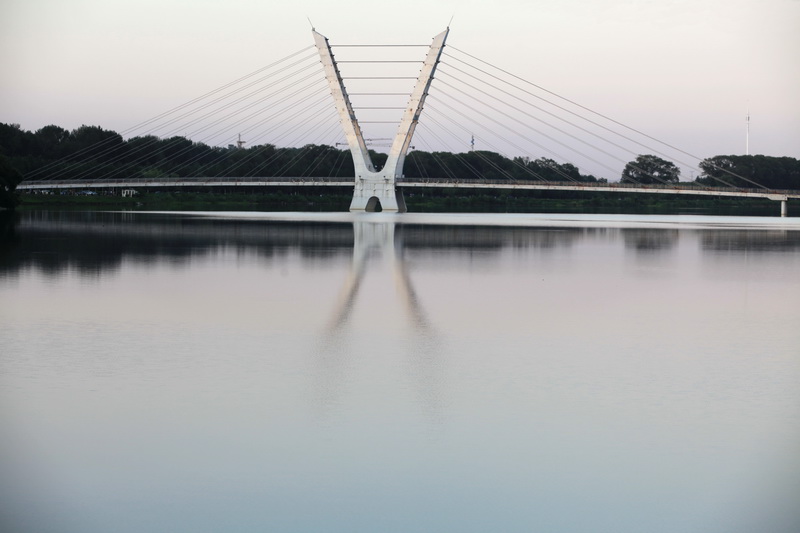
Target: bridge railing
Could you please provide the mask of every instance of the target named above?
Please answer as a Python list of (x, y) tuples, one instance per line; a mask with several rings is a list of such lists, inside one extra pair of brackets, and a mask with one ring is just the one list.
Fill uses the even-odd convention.
[(201, 185), (212, 183), (227, 184), (257, 184), (273, 182), (280, 183), (312, 184), (317, 183), (323, 184), (330, 183), (354, 183), (354, 178), (320, 177), (184, 177), (166, 176), (164, 177), (132, 178), (103, 178), (74, 180), (70, 179), (56, 180), (27, 180), (20, 183), (20, 188), (24, 188), (34, 186), (38, 188), (45, 188), (49, 185), (53, 187), (78, 186), (92, 187), (115, 186), (122, 184), (133, 186), (152, 186), (173, 184), (177, 186), (185, 186), (194, 184)]
[[(405, 177), (397, 180), (399, 186), (416, 184), (429, 187), (487, 186), (531, 188), (552, 189), (597, 189), (626, 191), (641, 190), (710, 193), (741, 193), (762, 196), (767, 195), (800, 197), (800, 191), (792, 190), (721, 187), (715, 187), (689, 182), (683, 182), (675, 184), (641, 184), (610, 182), (580, 182), (556, 181), (517, 180), (478, 178), (455, 179), (447, 178), (427, 178)], [(354, 184), (354, 178), (346, 178), (319, 176), (307, 177), (283, 177), (279, 176), (265, 177), (240, 176), (236, 177), (184, 177), (163, 177), (133, 178), (105, 178), (74, 180), (47, 180), (25, 181), (19, 184), (18, 189), (22, 190), (56, 188), (108, 188), (130, 187), (209, 186), (241, 186), (267, 184), (303, 185), (307, 186), (332, 184), (345, 186)]]
[(468, 184), (479, 183), (489, 185), (507, 185), (511, 184), (526, 185), (539, 185), (543, 187), (562, 187), (566, 186), (583, 188), (640, 189), (664, 190), (724, 192), (734, 192), (785, 195), (799, 195), (800, 191), (796, 190), (735, 187), (716, 187), (690, 182), (681, 182), (674, 184), (642, 184), (611, 182), (583, 182), (527, 180), (512, 181), (507, 179), (491, 179), (487, 178), (469, 179), (431, 178), (413, 178), (403, 177), (397, 183), (416, 183), (432, 185), (440, 183), (444, 186), (452, 184)]

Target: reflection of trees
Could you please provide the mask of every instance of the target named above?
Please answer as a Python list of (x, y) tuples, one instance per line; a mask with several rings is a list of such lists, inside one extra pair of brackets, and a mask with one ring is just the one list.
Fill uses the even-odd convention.
[(410, 250), (425, 249), (456, 249), (489, 251), (494, 250), (499, 251), (505, 247), (522, 248), (550, 248), (571, 246), (587, 232), (592, 230), (568, 228), (488, 227), (466, 226), (408, 225), (397, 226), (403, 237), (403, 247)]
[(10, 247), (12, 243), (16, 241), (16, 219), (18, 215), (15, 212), (6, 210), (0, 210), (0, 252), (4, 251)]
[[(295, 252), (304, 260), (316, 262), (339, 258), (352, 252), (354, 240), (353, 229), (349, 223), (284, 221), (147, 213), (38, 211), (19, 214), (17, 223), (10, 215), (3, 218), (0, 246), (0, 272), (10, 273), (31, 268), (55, 275), (69, 269), (84, 275), (94, 276), (117, 270), (124, 260), (146, 265), (163, 259), (178, 266), (224, 249), (268, 259)], [(508, 246), (517, 249), (570, 246), (584, 236), (603, 230), (568, 228), (524, 228), (397, 224), (397, 247), (410, 251), (480, 251), (484, 257), (498, 253)]]
[(325, 260), (346, 254), (352, 245), (352, 233), (348, 224), (274, 223), (266, 224), (262, 221), (167, 215), (100, 212), (32, 212), (22, 214), (15, 233), (15, 240), (3, 245), (4, 252), (0, 261), (0, 273), (35, 268), (49, 274), (57, 274), (68, 269), (74, 270), (83, 275), (94, 275), (118, 269), (123, 261), (146, 264), (166, 259), (176, 266), (225, 248), (265, 258), (278, 257), (299, 249), (301, 258), (311, 261)]
[(645, 253), (669, 250), (677, 244), (679, 237), (679, 230), (675, 229), (627, 229), (621, 229), (622, 237), (626, 248)]
[(699, 230), (700, 241), (703, 250), (722, 252), (757, 251), (793, 251), (800, 250), (800, 232), (796, 231), (774, 230), (759, 231), (735, 230)]

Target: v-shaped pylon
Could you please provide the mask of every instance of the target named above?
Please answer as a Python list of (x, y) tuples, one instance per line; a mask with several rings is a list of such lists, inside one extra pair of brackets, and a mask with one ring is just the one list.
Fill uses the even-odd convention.
[(376, 171), (370, 157), (359, 125), (327, 38), (313, 30), (312, 31), (348, 144), (353, 158), (355, 170), (355, 186), (350, 211), (373, 211), (378, 201), (384, 211), (405, 212), (406, 208), (402, 193), (394, 187), (396, 180), (402, 177), (404, 161), (417, 123), (449, 32), (449, 28), (434, 38), (400, 123), (385, 165), (380, 171)]

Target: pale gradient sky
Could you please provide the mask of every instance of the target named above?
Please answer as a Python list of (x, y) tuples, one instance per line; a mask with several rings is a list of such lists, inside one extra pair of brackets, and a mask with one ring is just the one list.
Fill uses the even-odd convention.
[(87, 123), (121, 131), (313, 43), (307, 15), (319, 31), (337, 43), (413, 42), (427, 43), (453, 19), (448, 43), (611, 117), (702, 157), (745, 152), (745, 114), (751, 113), (750, 153), (800, 157), (800, 0), (499, 0), (488, 2), (462, 0), (389, 2), (356, 0), (276, 2), (244, 0), (3, 0), (0, 9), (0, 122), (17, 123), (31, 131), (52, 123), (71, 129)]

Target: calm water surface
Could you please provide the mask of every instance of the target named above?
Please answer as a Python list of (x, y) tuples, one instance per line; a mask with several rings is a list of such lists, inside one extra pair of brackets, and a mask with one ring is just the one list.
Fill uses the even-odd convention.
[(796, 533), (800, 528), (800, 229), (798, 219), (550, 215), (388, 215), (81, 213), (27, 212), (0, 246), (0, 531), (48, 533), (235, 532), (729, 532)]

